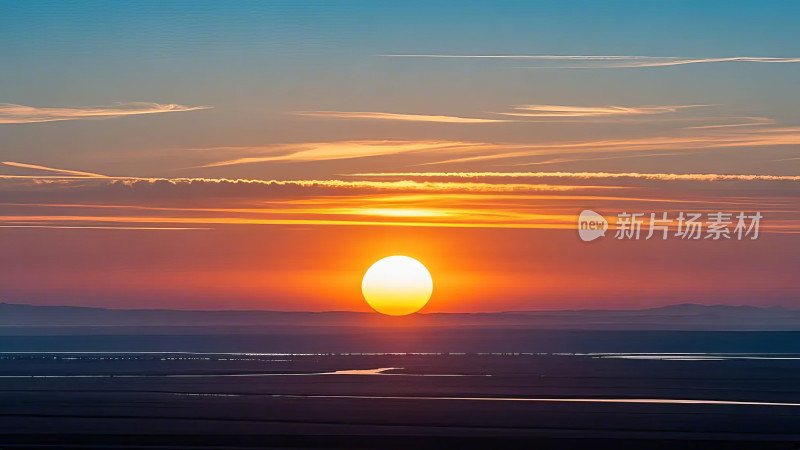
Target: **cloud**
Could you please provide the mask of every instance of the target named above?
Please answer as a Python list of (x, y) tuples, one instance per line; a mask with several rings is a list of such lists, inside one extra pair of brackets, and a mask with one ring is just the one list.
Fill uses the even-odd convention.
[(211, 230), (214, 228), (206, 227), (158, 227), (136, 226), (98, 226), (82, 225), (78, 226), (60, 225), (34, 225), (18, 224), (16, 225), (0, 225), (0, 228), (27, 228), (50, 229), (91, 229), (114, 230), (147, 230), (151, 231), (155, 230), (160, 231), (176, 231), (199, 230)]
[[(576, 214), (589, 203), (603, 211), (630, 210), (651, 211), (655, 208), (660, 211), (762, 211), (769, 220), (764, 223), (764, 232), (797, 232), (798, 226), (796, 187), (769, 189), (772, 184), (785, 178), (755, 175), (562, 173), (525, 173), (518, 176), (540, 177), (535, 182), (518, 180), (511, 183), (501, 178), (512, 175), (501, 173), (426, 173), (488, 179), (462, 181), (404, 180), (390, 181), (298, 180), (284, 181), (268, 180), (109, 178), (34, 179), (24, 186), (17, 180), (7, 185), (0, 179), (1, 226), (71, 227), (84, 228), (128, 227), (152, 229), (246, 225), (339, 225), (574, 229)], [(716, 186), (709, 181), (733, 179), (735, 183), (706, 189), (686, 186), (675, 181), (697, 180), (705, 186)]]
[(14, 124), (48, 122), (57, 121), (88, 119), (113, 118), (134, 115), (191, 111), (209, 109), (209, 106), (202, 106), (192, 107), (175, 104), (167, 104), (136, 102), (121, 102), (108, 106), (72, 107), (35, 107), (4, 103), (0, 103), (0, 124)]
[[(44, 179), (33, 177), (27, 180), (19, 177), (11, 180), (0, 179), (0, 203), (9, 204), (31, 202), (47, 204), (78, 204), (84, 202), (112, 203), (116, 201), (156, 203), (177, 201), (183, 203), (208, 203), (214, 201), (242, 201), (302, 198), (312, 198), (316, 196), (341, 196), (395, 193), (509, 193), (551, 191), (559, 192), (594, 189), (586, 186), (571, 186), (567, 184), (520, 183), (444, 182), (404, 180), (381, 181), (359, 180), (256, 180), (213, 178), (91, 178), (87, 177), (55, 179), (50, 178)], [(597, 189), (609, 190), (615, 187), (604, 186)]]
[[(738, 128), (725, 128), (695, 129), (678, 136), (658, 136), (627, 139), (561, 142), (534, 144), (504, 144), (487, 153), (426, 163), (427, 165), (436, 164), (459, 163), (549, 155), (643, 152), (684, 151), (692, 151), (736, 147), (748, 147), (794, 145), (800, 144), (800, 127)], [(564, 161), (581, 161), (583, 158), (574, 158)]]
[[(659, 67), (693, 64), (735, 62), (764, 63), (800, 63), (800, 57), (755, 57), (747, 56), (712, 58), (697, 58), (675, 57), (608, 55), (465, 55), (443, 54), (383, 54), (376, 56), (388, 57), (421, 58), (485, 59), (506, 60), (524, 60), (545, 63), (537, 66), (529, 66), (523, 68), (554, 69), (581, 69), (624, 68)], [(553, 62), (558, 63), (569, 62), (573, 65), (546, 65)]]
[(483, 123), (512, 122), (513, 120), (501, 119), (468, 118), (453, 116), (432, 115), (410, 114), (405, 114), (378, 112), (354, 112), (332, 111), (299, 111), (291, 114), (303, 116), (329, 118), (344, 118), (367, 119), (392, 120), (399, 121), (431, 122), (448, 123), (459, 123), (463, 124), (470, 123)]
[(685, 127), (688, 129), (708, 129), (719, 128), (742, 127), (770, 125), (774, 124), (775, 120), (773, 119), (762, 117), (739, 117), (735, 119), (747, 120), (747, 122), (729, 124), (707, 125), (703, 126), (699, 126)]
[(682, 109), (709, 106), (709, 105), (656, 106), (634, 107), (612, 106), (601, 106), (597, 107), (577, 106), (539, 105), (519, 105), (512, 108), (519, 112), (502, 112), (498, 114), (520, 117), (570, 118), (596, 117), (619, 116), (644, 115), (652, 115), (670, 113), (678, 111)]
[(362, 194), (391, 191), (396, 192), (507, 192), (552, 191), (566, 191), (585, 187), (576, 187), (565, 185), (533, 184), (522, 183), (518, 184), (502, 184), (463, 182), (437, 182), (404, 180), (398, 181), (354, 181), (332, 180), (250, 180), (238, 179), (234, 180), (213, 178), (122, 178), (109, 181), (105, 186), (126, 192), (126, 195), (137, 192), (147, 196), (157, 193), (167, 197), (184, 194), (199, 195), (203, 198), (223, 196), (230, 197), (245, 196), (249, 197), (278, 196), (315, 195), (319, 193), (348, 195), (353, 194)]
[(9, 166), (32, 169), (58, 173), (62, 174), (75, 176), (82, 177), (94, 177), (107, 178), (106, 176), (94, 173), (69, 170), (53, 168), (37, 165), (7, 161), (1, 163)]
[[(621, 117), (650, 116), (650, 120), (656, 120), (653, 116), (678, 112), (684, 109), (710, 106), (712, 105), (678, 105), (630, 107), (626, 106), (577, 106), (543, 105), (530, 104), (513, 106), (510, 111), (489, 113), (495, 115), (506, 116), (515, 118), (471, 118), (456, 116), (450, 116), (377, 112), (312, 111), (304, 111), (291, 113), (297, 115), (311, 117), (330, 118), (369, 119), (422, 122), (467, 124), (480, 123), (522, 123), (544, 121), (539, 119), (545, 119), (550, 122), (600, 119), (606, 122), (610, 119), (622, 121)], [(658, 120), (691, 120), (695, 121), (724, 120), (761, 120), (766, 121), (770, 119), (729, 117), (690, 117), (686, 118), (659, 118)]]
[[(266, 145), (262, 146), (239, 146), (203, 148), (215, 152), (222, 151), (247, 155), (207, 163), (189, 168), (203, 168), (269, 162), (314, 162), (405, 154), (426, 155), (426, 159), (418, 158), (412, 163), (418, 165), (451, 164), (508, 159), (514, 159), (513, 165), (539, 164), (588, 160), (680, 154), (711, 149), (788, 145), (800, 145), (800, 127), (711, 127), (694, 129), (686, 128), (678, 131), (678, 135), (623, 139), (545, 142), (541, 143), (479, 142), (436, 140), (357, 140)], [(532, 161), (528, 158), (558, 154), (561, 158), (548, 161)], [(563, 155), (585, 155), (564, 158)], [(602, 157), (609, 154), (621, 154)]]
[(222, 147), (210, 148), (205, 150), (226, 150), (253, 153), (266, 153), (268, 155), (244, 157), (209, 163), (198, 167), (212, 167), (242, 164), (280, 161), (289, 162), (309, 162), (381, 156), (404, 153), (425, 152), (448, 152), (473, 151), (490, 148), (492, 144), (468, 142), (448, 141), (414, 141), (392, 140), (377, 141), (371, 140), (351, 140), (349, 141), (317, 142), (294, 144), (280, 144), (255, 147)]
[[(4, 212), (0, 217), (0, 226), (52, 228), (84, 228), (129, 227), (154, 229), (197, 226), (246, 225), (352, 225), (541, 228), (564, 227), (553, 223), (554, 217), (525, 211), (504, 211), (453, 205), (454, 199), (489, 198), (495, 195), (537, 194), (542, 192), (593, 191), (593, 187), (521, 183), (505, 183), (501, 184), (466, 182), (300, 180), (155, 179), (135, 178), (106, 179), (73, 178), (64, 180), (36, 179), (23, 187), (17, 183), (5, 187), (0, 181), (0, 201)], [(605, 186), (596, 188), (607, 192), (616, 188)], [(537, 223), (522, 223), (535, 218)]]
[(741, 181), (800, 181), (800, 176), (766, 175), (732, 174), (684, 174), (662, 173), (619, 173), (597, 172), (398, 172), (396, 173), (369, 173), (353, 174), (349, 176), (366, 177), (404, 177), (411, 178), (434, 177), (469, 178), (501, 177), (512, 178), (569, 178), (594, 179), (636, 178), (650, 180), (670, 181), (675, 180), (704, 181), (728, 181), (732, 180)]

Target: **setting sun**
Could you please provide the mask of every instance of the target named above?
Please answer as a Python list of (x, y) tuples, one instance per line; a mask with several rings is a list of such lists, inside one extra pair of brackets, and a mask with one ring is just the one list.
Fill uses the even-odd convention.
[(410, 257), (397, 255), (384, 258), (373, 264), (365, 273), (362, 283), (362, 293), (368, 304), (376, 311), (383, 314), (398, 316), (411, 314), (416, 312), (426, 305), (432, 295), (433, 283), (430, 273), (422, 263)]

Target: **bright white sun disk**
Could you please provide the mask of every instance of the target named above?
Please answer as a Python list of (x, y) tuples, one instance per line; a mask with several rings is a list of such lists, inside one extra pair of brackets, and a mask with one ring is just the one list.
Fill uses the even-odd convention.
[(433, 283), (430, 273), (424, 265), (415, 259), (405, 256), (396, 255), (384, 258), (376, 262), (367, 270), (362, 282), (362, 292), (367, 303), (377, 312), (389, 315), (406, 315), (416, 312), (426, 305), (432, 294), (433, 288)]

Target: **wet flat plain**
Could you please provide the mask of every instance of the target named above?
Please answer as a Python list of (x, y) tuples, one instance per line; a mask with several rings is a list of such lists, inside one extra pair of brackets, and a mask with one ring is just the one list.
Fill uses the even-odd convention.
[[(796, 449), (800, 440), (800, 353), (736, 351), (736, 344), (722, 352), (678, 346), (659, 352), (624, 351), (625, 345), (608, 345), (610, 352), (582, 351), (580, 344), (566, 351), (481, 352), (313, 351), (256, 351), (248, 344), (245, 351), (202, 351), (201, 345), (186, 351), (156, 349), (135, 352), (136, 341), (109, 350), (107, 343), (90, 350), (44, 351), (40, 348), (23, 349), (12, 341), (0, 355), (0, 448), (363, 448), (484, 448), (500, 445), (509, 448), (755, 448)], [(219, 347), (236, 347), (239, 338), (233, 343), (221, 343)]]

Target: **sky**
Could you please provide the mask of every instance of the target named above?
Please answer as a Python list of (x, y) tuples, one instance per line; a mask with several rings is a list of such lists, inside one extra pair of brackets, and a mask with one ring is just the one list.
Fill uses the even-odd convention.
[[(361, 276), (373, 262), (395, 253), (415, 257), (429, 268), (435, 293), (423, 312), (466, 312), (555, 309), (634, 309), (681, 303), (800, 307), (797, 250), (800, 237), (800, 89), (798, 3), (789, 1), (541, 1), (349, 1), (233, 2), (211, 1), (0, 1), (0, 302), (126, 308), (326, 310), (370, 311), (360, 294)], [(620, 213), (641, 213), (644, 221), (668, 214), (668, 234), (626, 239)], [(578, 216), (584, 209), (599, 212), (611, 225), (605, 236), (588, 243), (578, 238)], [(698, 240), (680, 237), (677, 216), (697, 213), (706, 223)], [(733, 234), (739, 214), (761, 216), (758, 238)], [(706, 227), (715, 212), (730, 214), (729, 238), (714, 239)]]

